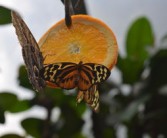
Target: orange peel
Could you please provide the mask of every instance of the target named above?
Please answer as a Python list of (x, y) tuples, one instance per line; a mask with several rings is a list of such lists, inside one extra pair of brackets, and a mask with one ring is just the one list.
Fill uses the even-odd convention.
[(112, 69), (115, 64), (116, 64), (118, 52), (118, 48), (116, 38), (113, 32), (112, 31), (106, 24), (99, 20), (90, 16), (86, 15), (73, 15), (72, 18), (72, 25), (70, 29), (65, 25), (65, 21), (64, 19), (60, 21), (51, 27), (41, 38), (38, 43), (40, 47), (40, 49), (44, 58), (44, 64), (51, 64), (59, 62), (71, 62), (78, 63), (81, 61), (85, 63), (95, 63), (102, 64), (109, 68), (110, 69)]

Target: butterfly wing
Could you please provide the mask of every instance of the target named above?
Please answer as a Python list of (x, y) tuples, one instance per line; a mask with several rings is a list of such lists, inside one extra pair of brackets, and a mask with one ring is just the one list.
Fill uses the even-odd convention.
[(79, 90), (80, 90), (84, 91), (89, 89), (92, 85), (100, 83), (105, 81), (110, 75), (110, 70), (106, 67), (104, 65), (92, 63), (86, 63), (82, 65), (82, 68), (80, 72), (80, 80), (78, 86)]
[(29, 79), (32, 85), (37, 91), (41, 91), (45, 86), (45, 80), (44, 82), (40, 75), (39, 70), (43, 68), (43, 58), (38, 45), (36, 41), (31, 32), (26, 24), (23, 20), (16, 12), (12, 11), (11, 13), (12, 19), (13, 24), (16, 30), (16, 33), (18, 37), (20, 43), (22, 47), (22, 52), (24, 61), (26, 65), (26, 67), (28, 74)]
[(41, 75), (43, 79), (47, 82), (51, 84), (56, 84), (54, 85), (64, 89), (72, 89), (76, 87), (77, 87), (78, 81), (79, 81), (79, 77), (78, 70), (76, 68), (77, 64), (69, 62), (60, 62), (62, 63), (49, 64), (44, 66), (44, 67), (40, 72)]
[(98, 112), (99, 108), (99, 92), (97, 88), (97, 85), (93, 85), (90, 89), (85, 92), (84, 93), (84, 99), (87, 104), (96, 112)]
[(93, 85), (90, 89), (89, 87), (89, 90), (85, 91), (81, 91), (79, 90), (77, 97), (77, 103), (79, 103), (84, 99), (85, 102), (96, 112), (98, 112), (99, 108), (99, 92), (97, 88), (97, 85)]
[(110, 73), (109, 69), (102, 65), (98, 64), (91, 63), (81, 64), (77, 64), (69, 62), (60, 62), (62, 63), (49, 64), (44, 66), (44, 67), (41, 71), (41, 75), (42, 77), (47, 83), (54, 84), (59, 87), (65, 89), (74, 89), (72, 88), (78, 87), (79, 90), (83, 91), (87, 91), (92, 85), (100, 83), (104, 81), (109, 77)]

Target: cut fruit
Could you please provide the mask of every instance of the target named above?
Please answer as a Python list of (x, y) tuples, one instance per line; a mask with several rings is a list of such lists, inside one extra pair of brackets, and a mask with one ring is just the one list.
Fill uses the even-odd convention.
[(112, 69), (115, 64), (116, 64), (118, 52), (117, 42), (115, 37), (113, 33), (110, 28), (101, 21), (97, 19), (87, 15), (76, 15), (72, 16), (72, 25), (70, 29), (66, 27), (64, 19), (59, 22), (49, 29), (42, 37), (39, 42), (40, 49), (44, 58), (44, 64), (51, 64), (59, 62), (71, 62), (78, 63), (81, 61), (84, 63), (95, 63), (102, 64), (109, 68), (110, 69)]

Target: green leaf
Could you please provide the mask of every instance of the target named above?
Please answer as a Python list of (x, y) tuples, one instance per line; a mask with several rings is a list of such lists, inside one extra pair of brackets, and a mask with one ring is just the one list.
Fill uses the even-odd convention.
[(75, 138), (86, 138), (85, 135), (84, 137), (82, 133), (77, 133), (72, 137)]
[[(85, 112), (87, 108), (90, 108), (84, 101), (78, 104), (76, 104), (76, 96), (75, 99), (72, 100), (72, 106), (75, 110), (76, 108), (76, 112), (79, 117), (82, 117)], [(91, 108), (91, 110), (92, 110), (92, 109)]]
[(17, 98), (16, 95), (9, 93), (4, 92), (0, 93), (0, 108), (4, 110), (10, 110), (15, 103), (17, 102)]
[(126, 44), (127, 56), (132, 59), (135, 60), (144, 60), (148, 57), (148, 53), (146, 49), (146, 47), (151, 46), (153, 46), (154, 42), (154, 36), (152, 28), (148, 19), (144, 17), (140, 17), (142, 18), (137, 19), (132, 25), (129, 30), (127, 36)]
[(10, 110), (15, 103), (17, 102), (17, 98), (16, 95), (9, 93), (5, 92), (1, 92), (0, 95), (0, 123), (5, 123), (5, 119), (4, 112), (6, 111), (10, 111)]
[(110, 127), (106, 127), (103, 132), (103, 137), (106, 138), (112, 138), (116, 137), (115, 131), (114, 128)]
[(0, 93), (0, 109), (6, 111), (15, 112), (13, 113), (24, 111), (30, 108), (31, 107), (29, 102), (31, 101), (25, 100), (19, 101), (16, 95), (10, 93), (4, 92), (2, 93)]
[(42, 136), (41, 131), (42, 133), (43, 120), (35, 118), (29, 118), (24, 120), (21, 122), (21, 124), (22, 126), (27, 133), (32, 136), (36, 138), (41, 138)]
[(139, 80), (140, 78), (140, 76), (144, 68), (144, 64), (145, 60), (149, 57), (149, 54), (147, 48), (153, 46), (154, 42), (154, 37), (152, 29), (150, 24), (147, 18), (143, 17), (135, 21), (130, 28), (127, 35), (126, 45), (127, 57), (125, 58), (118, 57), (118, 65), (117, 63), (118, 68), (122, 71), (123, 78), (123, 82), (126, 83), (132, 84)]
[(11, 10), (5, 7), (1, 6), (0, 7), (0, 25), (8, 24), (11, 23)]
[(132, 84), (139, 80), (144, 67), (144, 61), (139, 60), (137, 61), (138, 60), (133, 60), (128, 57), (124, 59), (122, 59), (119, 55), (118, 60), (118, 68), (120, 68), (122, 72), (123, 82), (128, 84)]
[(163, 49), (165, 50), (159, 50), (161, 51), (157, 52), (157, 54), (151, 58), (150, 67), (151, 69), (149, 77), (149, 83), (152, 90), (154, 89), (155, 91), (159, 89), (162, 86), (167, 84), (167, 49)]
[(18, 101), (14, 104), (10, 110), (10, 112), (15, 113), (24, 111), (30, 109), (31, 105), (30, 107), (30, 101), (28, 100), (21, 100), (23, 101)]
[(8, 134), (0, 137), (1, 138), (26, 138), (24, 137), (20, 136), (16, 134)]
[(29, 81), (27, 71), (24, 65), (23, 65), (21, 66), (20, 66), (19, 70), (19, 74), (18, 78), (20, 86), (25, 87), (25, 88), (33, 90), (32, 86)]
[(4, 110), (0, 108), (0, 123), (4, 123), (3, 124), (5, 123), (5, 119)]
[[(47, 87), (45, 90), (45, 95), (47, 98), (48, 99), (52, 100), (54, 104), (54, 106), (60, 107), (61, 106), (65, 104), (67, 104), (71, 107), (76, 110), (76, 113), (79, 114), (77, 115), (81, 117), (85, 111), (86, 109), (85, 103), (83, 103), (83, 102), (77, 105), (76, 102), (76, 95), (68, 94), (66, 94), (62, 89), (58, 89), (52, 88)], [(66, 92), (68, 93), (68, 91)]]
[(57, 88), (53, 88), (47, 87), (45, 89), (45, 96), (49, 98), (47, 99), (51, 99), (53, 102), (55, 106), (60, 106), (64, 101), (65, 103), (65, 94), (62, 89)]
[(73, 108), (70, 104), (66, 103), (65, 103), (60, 107), (61, 109), (61, 113), (62, 113), (60, 118), (59, 121), (63, 122), (63, 126), (62, 127), (58, 132), (58, 133), (61, 138), (65, 138), (70, 137), (68, 138), (73, 138), (75, 134), (81, 132), (81, 130), (83, 126), (84, 122), (81, 118), (80, 116), (79, 118), (77, 111), (76, 113), (76, 108)]

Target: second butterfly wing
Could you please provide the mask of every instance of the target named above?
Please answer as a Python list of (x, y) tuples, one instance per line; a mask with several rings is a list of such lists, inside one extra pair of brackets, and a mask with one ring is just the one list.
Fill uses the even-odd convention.
[(76, 87), (77, 87), (79, 79), (79, 76), (77, 68), (77, 64), (69, 62), (60, 62), (62, 63), (57, 63), (45, 65), (43, 69), (42, 69), (40, 73), (42, 77), (47, 83), (48, 84), (52, 84), (50, 85), (57, 87), (55, 86), (65, 89), (72, 89)]
[(110, 70), (106, 67), (104, 65), (92, 63), (84, 63), (86, 64), (82, 64), (82, 68), (80, 72), (80, 80), (78, 86), (79, 90), (85, 91), (89, 89), (92, 85), (97, 84), (98, 84), (105, 81), (106, 80), (107, 80), (110, 75)]
[(98, 112), (99, 108), (99, 92), (97, 88), (97, 85), (94, 85), (86, 91), (83, 91), (79, 90), (78, 93), (76, 101), (77, 99), (77, 103), (79, 103), (83, 100), (96, 112)]

